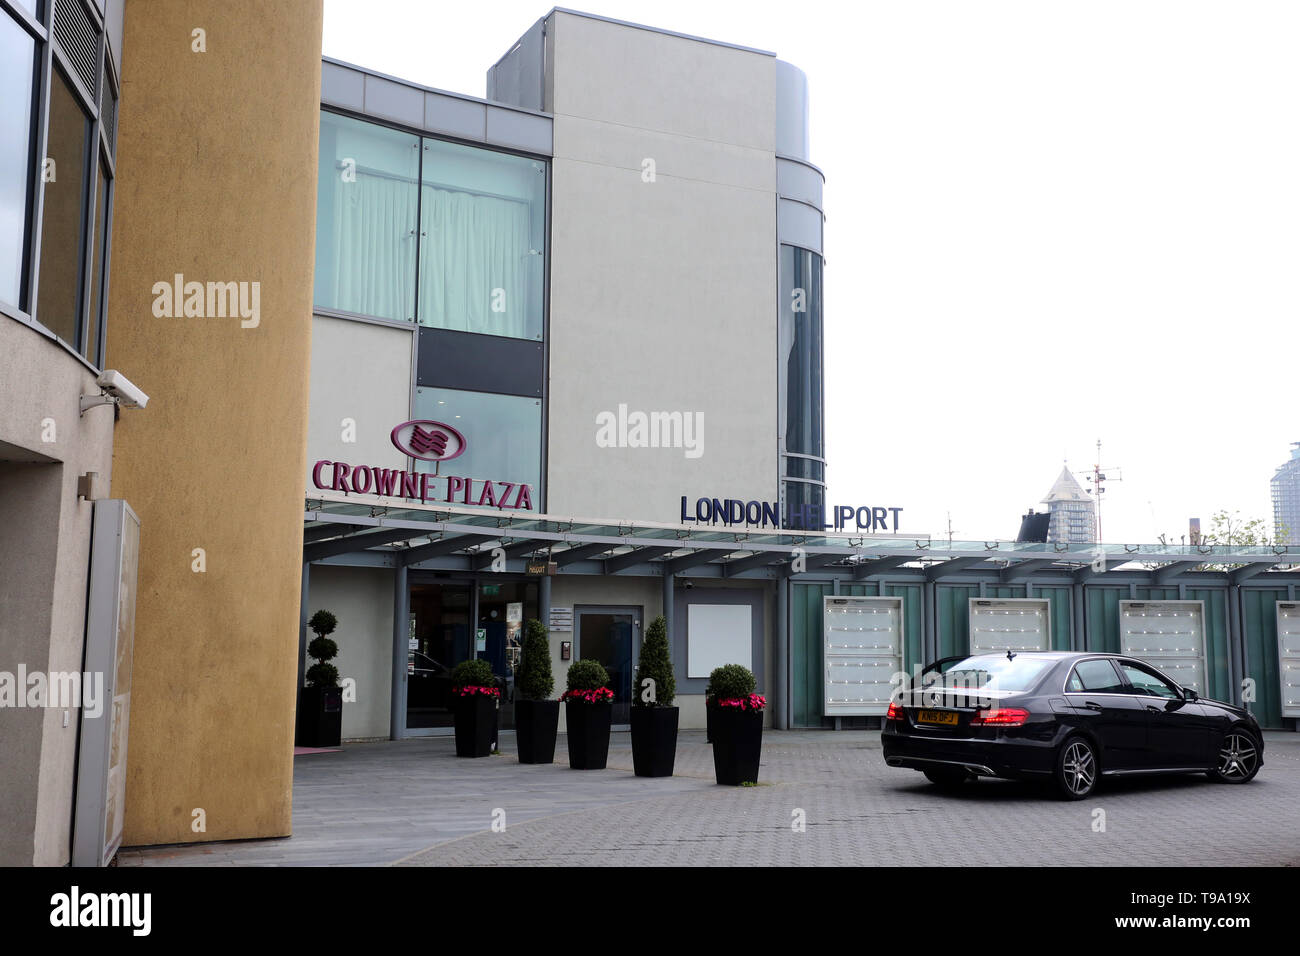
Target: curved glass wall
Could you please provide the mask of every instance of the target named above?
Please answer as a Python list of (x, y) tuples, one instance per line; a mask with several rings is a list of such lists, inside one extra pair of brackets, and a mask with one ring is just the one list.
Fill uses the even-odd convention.
[(781, 444), (781, 491), (785, 514), (791, 506), (825, 505), (823, 331), (823, 263), (821, 255), (795, 246), (781, 245), (779, 261), (780, 294), (778, 316), (779, 377), (779, 405)]

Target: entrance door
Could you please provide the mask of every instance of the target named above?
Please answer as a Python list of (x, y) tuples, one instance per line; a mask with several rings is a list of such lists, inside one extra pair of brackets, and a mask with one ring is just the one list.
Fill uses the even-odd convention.
[(468, 583), (420, 582), (410, 587), (410, 614), (408, 636), (408, 659), (406, 728), (411, 729), (450, 728), (454, 726), (451, 690), (451, 670), (458, 662), (478, 656), (474, 631), (470, 630), (472, 585)]
[(633, 654), (640, 644), (641, 609), (632, 607), (575, 607), (576, 659), (596, 660), (604, 666), (610, 676), (609, 688), (614, 692), (612, 723), (617, 726), (629, 725), (633, 672)]

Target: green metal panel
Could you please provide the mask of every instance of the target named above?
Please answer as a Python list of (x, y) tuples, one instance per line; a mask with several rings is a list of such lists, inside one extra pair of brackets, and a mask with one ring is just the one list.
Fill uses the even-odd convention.
[(1005, 586), (987, 586), (985, 590), (985, 597), (990, 598), (1002, 599), (1015, 598), (1024, 598), (1026, 595), (1025, 586), (1021, 585), (1007, 585)]
[(1134, 590), (1137, 596), (1136, 600), (1146, 601), (1169, 600), (1179, 600), (1179, 592), (1177, 587), (1143, 587), (1139, 586)]
[(945, 657), (969, 654), (969, 600), (978, 596), (978, 587), (945, 585), (939, 584), (935, 589), (938, 608), (938, 657)]
[(1071, 591), (1070, 587), (1035, 587), (1033, 597), (1047, 599), (1049, 603), (1050, 638), (1052, 650), (1069, 650), (1072, 615), (1071, 600)]
[(1226, 588), (1187, 588), (1186, 599), (1204, 602), (1203, 623), (1204, 628), (1207, 670), (1206, 679), (1207, 683), (1206, 696), (1226, 701), (1234, 701), (1234, 690), (1231, 685), (1229, 665), (1230, 643)]
[(918, 585), (886, 584), (884, 596), (903, 597), (903, 649), (904, 653), (903, 662), (904, 670), (910, 671), (913, 667), (920, 667), (927, 663), (922, 661), (922, 639), (923, 587)]
[(1119, 601), (1128, 599), (1128, 589), (1123, 589), (1108, 587), (1091, 587), (1085, 589), (1087, 618), (1085, 650), (1107, 653), (1120, 653), (1119, 627)]
[(790, 635), (792, 659), (791, 687), (792, 725), (796, 727), (821, 727), (824, 696), (823, 656), (823, 597), (832, 593), (832, 586), (828, 585), (794, 583), (792, 587), (790, 606), (791, 622)]
[(1242, 588), (1241, 593), (1245, 646), (1247, 658), (1247, 676), (1254, 680), (1256, 700), (1248, 706), (1264, 728), (1282, 729), (1280, 674), (1278, 654), (1277, 619), (1277, 602), (1288, 600), (1285, 590)]
[(865, 583), (847, 584), (842, 584), (840, 588), (839, 594), (849, 596), (879, 596), (879, 584), (876, 582), (863, 582)]

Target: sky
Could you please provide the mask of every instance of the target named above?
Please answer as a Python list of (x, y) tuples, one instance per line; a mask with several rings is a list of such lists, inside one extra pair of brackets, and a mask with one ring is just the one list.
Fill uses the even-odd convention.
[[(825, 172), (825, 347), (829, 502), (902, 508), (902, 530), (974, 540), (1014, 539), (1021, 515), (1045, 496), (1066, 462), (1082, 481), (1099, 458), (1109, 479), (1101, 515), (1104, 541), (1137, 543), (1186, 534), (1188, 519), (1227, 510), (1272, 521), (1268, 481), (1300, 436), (1300, 56), (1300, 3), (1280, 2), (985, 0), (743, 2), (591, 0), (575, 9), (775, 52), (809, 78), (811, 160)], [(485, 3), (325, 0), (324, 54), (425, 85), (483, 97), (486, 71), (551, 6), (514, 0)]]

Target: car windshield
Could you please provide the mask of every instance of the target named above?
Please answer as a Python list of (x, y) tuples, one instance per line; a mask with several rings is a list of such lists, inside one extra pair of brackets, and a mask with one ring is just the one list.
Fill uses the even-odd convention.
[(1023, 692), (1033, 686), (1052, 661), (1023, 654), (1017, 654), (1009, 659), (1006, 655), (986, 655), (969, 657), (955, 664), (943, 673), (941, 680), (943, 686), (968, 689), (987, 688), (1010, 692)]

